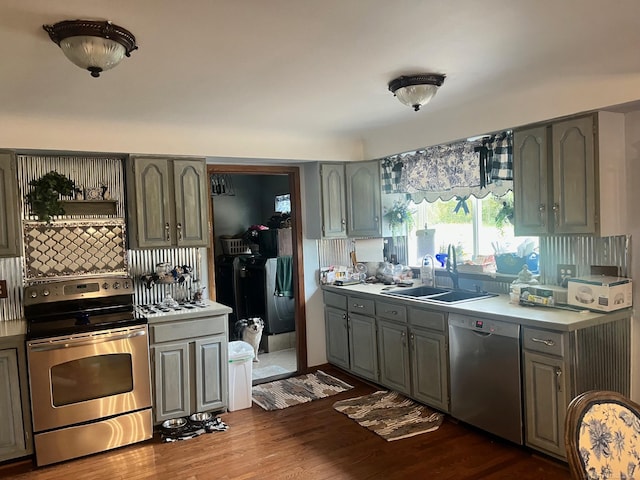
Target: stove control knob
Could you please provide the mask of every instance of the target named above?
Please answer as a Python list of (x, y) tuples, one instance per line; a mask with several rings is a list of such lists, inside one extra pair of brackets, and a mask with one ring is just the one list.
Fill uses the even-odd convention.
[(113, 288), (117, 290), (118, 289), (120, 288), (120, 283), (118, 282), (114, 282), (113, 287)]
[(127, 281), (125, 281), (123, 285), (123, 288), (128, 290), (129, 288), (129, 282)]
[(42, 291), (43, 296), (49, 296), (50, 292), (46, 289)]
[(102, 284), (102, 288), (105, 290), (108, 290), (109, 288), (109, 284), (106, 282)]
[(32, 297), (30, 298), (36, 298), (37, 296), (37, 291), (33, 290), (35, 291), (32, 291), (30, 296)]

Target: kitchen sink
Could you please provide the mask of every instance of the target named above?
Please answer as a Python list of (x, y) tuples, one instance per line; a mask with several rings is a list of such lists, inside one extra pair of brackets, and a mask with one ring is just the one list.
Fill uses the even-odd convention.
[(382, 293), (393, 296), (406, 297), (431, 303), (446, 303), (451, 304), (493, 297), (498, 295), (485, 292), (477, 292), (465, 290), (455, 290), (422, 285), (417, 287), (398, 289)]

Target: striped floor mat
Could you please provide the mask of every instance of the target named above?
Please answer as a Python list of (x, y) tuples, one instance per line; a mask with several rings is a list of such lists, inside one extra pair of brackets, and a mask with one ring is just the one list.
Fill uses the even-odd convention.
[(252, 390), (253, 402), (266, 410), (277, 410), (323, 398), (354, 388), (345, 382), (323, 372), (319, 370), (314, 373), (271, 382), (254, 386)]

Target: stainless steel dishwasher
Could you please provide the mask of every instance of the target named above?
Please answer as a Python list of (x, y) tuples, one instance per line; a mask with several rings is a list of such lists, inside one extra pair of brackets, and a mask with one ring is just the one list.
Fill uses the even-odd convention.
[(449, 314), (449, 325), (451, 396), (451, 416), (518, 444), (523, 444), (523, 433), (520, 348), (520, 325), (478, 318), (456, 314)]

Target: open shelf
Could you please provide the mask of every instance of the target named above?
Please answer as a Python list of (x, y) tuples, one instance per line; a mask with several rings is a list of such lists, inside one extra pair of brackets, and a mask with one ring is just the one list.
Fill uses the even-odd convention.
[(66, 200), (61, 202), (65, 212), (65, 215), (115, 215), (117, 211), (117, 200)]

